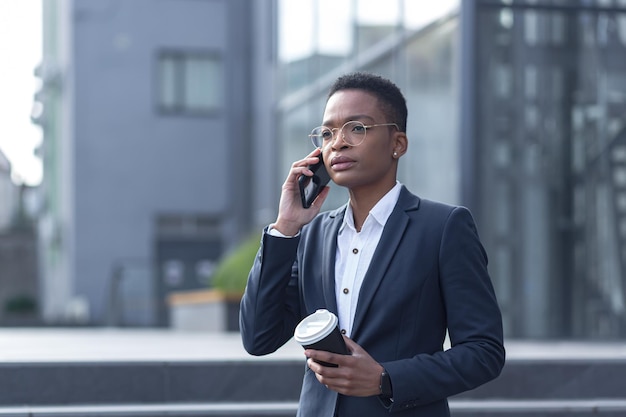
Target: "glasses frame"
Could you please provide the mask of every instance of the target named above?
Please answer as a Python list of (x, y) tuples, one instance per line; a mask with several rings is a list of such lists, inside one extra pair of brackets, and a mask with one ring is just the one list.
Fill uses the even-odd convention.
[[(325, 126), (319, 126), (313, 129), (309, 135), (309, 137), (316, 148), (323, 148), (326, 141), (327, 142), (334, 142), (341, 133), (341, 140), (349, 146), (355, 147), (361, 145), (365, 140), (367, 134), (367, 130), (371, 128), (383, 126), (394, 126), (399, 131), (399, 126), (395, 123), (383, 123), (377, 124), (367, 125), (357, 120), (352, 120), (347, 122), (340, 128), (329, 128)], [(348, 125), (352, 123), (357, 123), (361, 125), (365, 129), (365, 133), (362, 140), (357, 144), (351, 144), (345, 141), (345, 135), (342, 130)], [(320, 130), (326, 129), (331, 132), (333, 138), (329, 139), (325, 139), (321, 138), (321, 135), (312, 133), (319, 129)], [(318, 141), (315, 139), (319, 137), (320, 145), (316, 143)]]

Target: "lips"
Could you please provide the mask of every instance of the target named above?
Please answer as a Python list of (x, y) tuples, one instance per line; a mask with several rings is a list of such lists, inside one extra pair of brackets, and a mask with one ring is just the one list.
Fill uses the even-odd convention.
[(348, 169), (356, 162), (352, 159), (344, 156), (336, 156), (331, 159), (331, 168), (336, 171), (340, 171)]

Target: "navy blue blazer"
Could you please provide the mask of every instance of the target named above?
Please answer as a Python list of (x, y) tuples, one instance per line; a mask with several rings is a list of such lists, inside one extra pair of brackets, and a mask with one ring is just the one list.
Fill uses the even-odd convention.
[[(447, 397), (472, 389), (498, 376), (505, 362), (501, 315), (487, 268), (487, 258), (470, 212), (464, 208), (421, 199), (402, 187), (398, 202), (388, 220), (361, 288), (351, 337), (388, 371), (393, 385), (393, 402), (387, 405), (377, 397), (352, 397), (340, 395), (319, 383), (313, 373), (306, 366), (298, 412), (300, 417), (343, 417), (384, 416), (392, 412), (398, 416), (449, 416)], [(321, 213), (294, 238), (274, 237), (265, 232), (241, 303), (240, 324), (243, 345), (251, 355), (264, 355), (273, 352), (289, 340), (301, 319), (323, 307), (337, 314), (334, 277), (337, 236), (346, 210), (345, 206), (337, 210)], [(447, 329), (452, 348), (442, 350)]]

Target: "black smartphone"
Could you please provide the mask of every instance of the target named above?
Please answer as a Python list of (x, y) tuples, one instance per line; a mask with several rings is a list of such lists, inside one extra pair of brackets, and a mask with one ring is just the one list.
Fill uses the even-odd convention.
[(319, 162), (308, 167), (313, 172), (313, 176), (310, 177), (302, 174), (298, 180), (302, 204), (304, 208), (309, 208), (315, 199), (330, 180), (330, 177), (325, 167), (321, 153), (319, 156)]

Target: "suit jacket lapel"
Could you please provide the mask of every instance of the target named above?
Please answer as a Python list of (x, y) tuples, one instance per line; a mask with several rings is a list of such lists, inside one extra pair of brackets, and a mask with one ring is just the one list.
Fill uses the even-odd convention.
[(376, 292), (384, 277), (391, 261), (399, 246), (403, 235), (409, 223), (409, 217), (406, 212), (410, 210), (418, 209), (420, 199), (412, 194), (403, 186), (397, 203), (384, 228), (383, 233), (378, 244), (360, 290), (358, 302), (353, 325), (351, 337), (353, 338), (358, 334), (366, 313)]
[(319, 243), (323, 245), (322, 252), (322, 265), (324, 265), (322, 281), (324, 297), (327, 309), (335, 314), (338, 313), (335, 291), (335, 269), (337, 242), (337, 238), (338, 232), (342, 224), (345, 212), (346, 205), (330, 213), (331, 220), (326, 224), (324, 228), (323, 240)]

